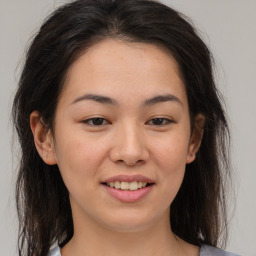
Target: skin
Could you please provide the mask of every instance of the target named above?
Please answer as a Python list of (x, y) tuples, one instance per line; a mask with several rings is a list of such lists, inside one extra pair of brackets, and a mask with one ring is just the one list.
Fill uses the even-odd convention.
[[(194, 131), (190, 130), (189, 108), (184, 84), (180, 74), (178, 65), (173, 57), (165, 48), (155, 45), (140, 43), (130, 43), (119, 40), (105, 39), (90, 48), (71, 65), (58, 102), (54, 125), (54, 132), (46, 128), (39, 119), (39, 113), (35, 110), (31, 115), (31, 128), (34, 135), (36, 148), (46, 164), (58, 164), (63, 179), (69, 191), (74, 223), (74, 235), (70, 242), (62, 249), (62, 256), (74, 255), (78, 256), (101, 255), (140, 255), (199, 255), (199, 248), (175, 237), (170, 228), (170, 206), (180, 187), (184, 176), (185, 166), (194, 160), (202, 139), (204, 118), (201, 114), (195, 117)], [(149, 193), (142, 199), (137, 202), (129, 203), (122, 202), (108, 194), (101, 184), (103, 180), (119, 174), (131, 175), (140, 174), (154, 180), (155, 184)], [(88, 93), (112, 98), (115, 104), (104, 103), (82, 97)], [(145, 105), (145, 101), (159, 95), (173, 95), (171, 100)]]

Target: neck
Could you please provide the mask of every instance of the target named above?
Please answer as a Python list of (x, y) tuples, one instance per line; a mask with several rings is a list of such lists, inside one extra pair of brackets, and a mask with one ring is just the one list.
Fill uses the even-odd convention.
[[(72, 238), (61, 250), (62, 256), (68, 256), (72, 255), (81, 256), (103, 256), (107, 255), (116, 256), (132, 256), (153, 256), (157, 255), (166, 256), (199, 256), (199, 247), (188, 243), (176, 237), (171, 231), (170, 218), (170, 208), (165, 211), (163, 215), (159, 216), (154, 216), (154, 218), (149, 218), (150, 212), (143, 215), (143, 211), (137, 216), (133, 209), (126, 208), (126, 211), (121, 211), (119, 215), (116, 211), (112, 213), (116, 216), (113, 220), (112, 216), (105, 215), (105, 221), (103, 222), (101, 218), (97, 218), (98, 213), (93, 217), (75, 204), (72, 200), (71, 202), (73, 219), (74, 225), (74, 234)], [(127, 210), (130, 213), (127, 215)], [(107, 221), (109, 217), (111, 219)]]
[(110, 229), (96, 223), (88, 222), (80, 224), (82, 222), (76, 223), (74, 220), (74, 235), (70, 242), (62, 249), (62, 256), (74, 255), (79, 256), (88, 256), (95, 255), (99, 256), (103, 255), (120, 256), (120, 255), (125, 256), (131, 255), (136, 256), (150, 256), (155, 255), (182, 256), (186, 255), (183, 249), (170, 229), (169, 215), (161, 219), (161, 221), (154, 225), (143, 228), (140, 230), (126, 232)]

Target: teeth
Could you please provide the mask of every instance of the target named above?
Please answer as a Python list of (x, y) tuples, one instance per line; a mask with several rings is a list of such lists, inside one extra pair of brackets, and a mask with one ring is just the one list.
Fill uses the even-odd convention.
[(135, 181), (131, 182), (124, 182), (117, 181), (113, 182), (110, 182), (106, 184), (112, 188), (114, 188), (124, 190), (133, 190), (131, 191), (137, 190), (141, 188), (142, 188), (146, 187), (147, 183), (148, 182), (144, 182), (138, 181), (140, 182)]
[(129, 185), (129, 189), (132, 190), (137, 190), (138, 188), (138, 184), (135, 180), (133, 183), (132, 181)]
[(121, 182), (121, 189), (124, 190), (128, 190), (129, 188), (129, 183), (127, 182)]
[(117, 182), (114, 182), (114, 186), (116, 189), (120, 189), (121, 187), (121, 185), (119, 181), (115, 181)]

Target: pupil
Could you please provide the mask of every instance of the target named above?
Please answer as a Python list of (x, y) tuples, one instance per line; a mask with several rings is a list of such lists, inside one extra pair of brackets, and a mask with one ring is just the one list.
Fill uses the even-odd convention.
[(102, 125), (103, 121), (103, 119), (101, 118), (94, 118), (93, 120), (93, 124), (96, 125)]
[(153, 123), (156, 125), (161, 125), (163, 121), (163, 119), (159, 118), (155, 119), (154, 119)]

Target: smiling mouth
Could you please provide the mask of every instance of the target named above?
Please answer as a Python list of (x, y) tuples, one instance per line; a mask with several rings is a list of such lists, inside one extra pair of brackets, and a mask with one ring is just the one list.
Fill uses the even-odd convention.
[(134, 181), (130, 182), (120, 181), (112, 181), (114, 182), (110, 182), (102, 183), (102, 184), (107, 186), (113, 188), (120, 190), (133, 191), (139, 190), (149, 186), (153, 185), (153, 183), (150, 183), (142, 181)]

